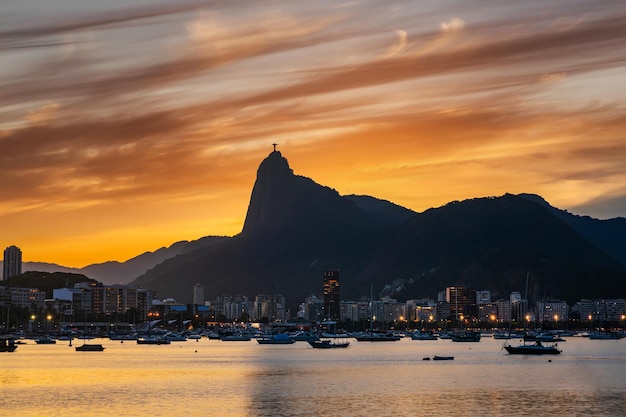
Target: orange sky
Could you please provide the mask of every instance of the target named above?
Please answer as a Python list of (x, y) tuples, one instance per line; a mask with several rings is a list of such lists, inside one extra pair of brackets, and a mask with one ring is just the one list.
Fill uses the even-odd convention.
[(116, 0), (105, 2), (27, 0), (0, 4), (0, 246), (19, 245), (25, 261), (43, 261), (78, 267), (109, 260), (123, 261), (148, 250), (208, 235), (234, 235), (241, 230), (258, 166), (276, 143), (296, 174), (307, 176), (344, 194), (364, 194), (386, 199), (417, 211), (468, 198), (526, 192), (539, 194), (556, 207), (600, 218), (626, 216), (626, 1), (612, 1), (374, 1), (217, 1), (173, 2)]

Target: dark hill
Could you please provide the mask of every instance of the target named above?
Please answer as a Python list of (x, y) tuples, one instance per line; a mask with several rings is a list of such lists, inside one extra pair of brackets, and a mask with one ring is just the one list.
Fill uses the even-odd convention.
[(322, 272), (333, 268), (341, 271), (341, 299), (353, 300), (369, 293), (370, 284), (378, 291), (394, 282), (392, 294), (400, 300), (417, 297), (434, 297), (447, 286), (457, 284), (493, 291), (495, 297), (508, 297), (510, 291), (524, 291), (525, 276), (530, 271), (532, 295), (564, 298), (571, 303), (583, 297), (626, 296), (626, 272), (623, 266), (604, 250), (591, 242), (540, 203), (512, 195), (463, 201), (417, 214), (388, 202), (363, 196), (341, 196), (333, 189), (316, 184), (311, 179), (295, 175), (280, 152), (274, 151), (260, 165), (242, 233), (238, 235), (166, 260), (132, 282), (157, 291), (159, 297), (173, 297), (180, 301), (190, 302), (193, 284), (205, 284), (208, 300), (222, 294), (232, 295), (283, 294), (290, 306), (295, 306), (311, 294), (322, 294)]
[(571, 303), (585, 297), (606, 297), (617, 292), (626, 294), (626, 277), (624, 269), (615, 259), (589, 242), (541, 205), (520, 197), (508, 194), (502, 197), (476, 199), (453, 203), (437, 209), (431, 209), (411, 219), (389, 242), (385, 244), (360, 279), (372, 280), (386, 269), (392, 277), (403, 278), (409, 282), (403, 294), (406, 298), (432, 296), (448, 285), (462, 285), (474, 288), (491, 290), (494, 297), (508, 298), (510, 292), (516, 290), (524, 293), (526, 276), (530, 272), (530, 301), (544, 296), (567, 299)]
[(545, 206), (557, 217), (566, 223), (573, 229), (592, 243), (611, 255), (626, 267), (626, 218), (618, 218), (603, 220), (595, 219), (588, 216), (578, 216), (552, 206), (539, 196), (530, 194), (521, 194), (520, 196)]
[(7, 287), (28, 288), (36, 288), (46, 293), (46, 298), (52, 298), (54, 289), (63, 288), (73, 288), (75, 283), (88, 282), (94, 283), (98, 281), (81, 274), (61, 272), (51, 272), (30, 271), (19, 275), (13, 276), (2, 282), (2, 285)]

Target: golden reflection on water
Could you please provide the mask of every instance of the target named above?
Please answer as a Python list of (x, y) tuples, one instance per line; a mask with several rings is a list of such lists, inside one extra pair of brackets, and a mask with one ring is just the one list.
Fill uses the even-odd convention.
[[(314, 350), (302, 342), (287, 346), (262, 346), (252, 342), (191, 341), (161, 346), (148, 346), (104, 340), (105, 352), (78, 352), (66, 345), (21, 345), (15, 353), (0, 353), (1, 410), (3, 416), (151, 416), (430, 416), (626, 416), (626, 341), (608, 344), (579, 339), (563, 344), (564, 354), (555, 358), (510, 356), (500, 351), (501, 343), (487, 339), (471, 346), (445, 341), (426, 342), (405, 340), (383, 345), (354, 342), (348, 349), (326, 351)], [(423, 356), (454, 355), (456, 360), (448, 362), (422, 361)]]

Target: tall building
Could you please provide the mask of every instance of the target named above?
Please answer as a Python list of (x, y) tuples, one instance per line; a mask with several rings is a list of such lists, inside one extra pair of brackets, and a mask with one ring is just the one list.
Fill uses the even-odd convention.
[(476, 310), (476, 291), (462, 286), (452, 286), (446, 288), (445, 297), (446, 302), (449, 304), (450, 310), (450, 318), (454, 320), (460, 320), (462, 316), (466, 319), (476, 317), (477, 313)]
[(340, 272), (337, 269), (332, 271), (325, 271), (323, 275), (323, 286), (324, 312), (324, 319), (335, 320), (340, 318), (340, 302), (339, 279)]
[(12, 276), (19, 275), (22, 273), (22, 252), (18, 247), (14, 246), (9, 246), (4, 250), (3, 269), (3, 280), (6, 280)]
[(193, 299), (192, 301), (194, 305), (204, 305), (205, 301), (205, 288), (202, 284), (198, 283), (194, 286), (193, 291)]

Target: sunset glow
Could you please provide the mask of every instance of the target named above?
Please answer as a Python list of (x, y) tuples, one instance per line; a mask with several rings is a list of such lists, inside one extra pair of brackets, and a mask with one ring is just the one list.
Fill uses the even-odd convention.
[(336, 189), (341, 194), (363, 194), (385, 199), (419, 212), (455, 200), (512, 193), (537, 193), (556, 207), (601, 219), (626, 215), (626, 4), (623, 0), (495, 2), (463, 1), (212, 1), (174, 2), (117, 0), (105, 2), (26, 0), (0, 3), (0, 193), (0, 246), (19, 245), (25, 261), (49, 262), (78, 267), (109, 260), (123, 261), (149, 250), (209, 235), (236, 235), (242, 228), (257, 168), (276, 143), (295, 173)]

